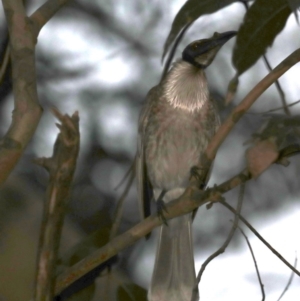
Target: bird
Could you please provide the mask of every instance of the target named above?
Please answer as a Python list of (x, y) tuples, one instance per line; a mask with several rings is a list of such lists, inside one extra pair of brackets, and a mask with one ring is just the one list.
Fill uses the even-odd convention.
[[(145, 104), (140, 113), (138, 129), (138, 142), (136, 160), (137, 187), (141, 213), (143, 218), (147, 217), (150, 213), (150, 205), (152, 198), (157, 202), (158, 211), (163, 217), (164, 205), (181, 196), (188, 186), (191, 171), (198, 163), (208, 144), (220, 126), (220, 119), (216, 106), (210, 96), (205, 70), (212, 62), (220, 49), (227, 41), (236, 35), (235, 30), (222, 33), (214, 33), (211, 38), (193, 41), (183, 50), (181, 58), (174, 62), (167, 74), (160, 82), (148, 92)], [(192, 237), (192, 212), (169, 220), (160, 226), (154, 269), (148, 295), (148, 301), (191, 301), (193, 289), (197, 288), (194, 261)]]

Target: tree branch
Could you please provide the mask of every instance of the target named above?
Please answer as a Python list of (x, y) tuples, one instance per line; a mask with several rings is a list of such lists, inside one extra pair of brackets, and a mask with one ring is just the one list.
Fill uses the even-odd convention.
[[(156, 227), (162, 224), (162, 219), (156, 215), (158, 214), (153, 214), (124, 233), (114, 238), (106, 245), (71, 267), (57, 277), (55, 293), (58, 294), (72, 283), (91, 270), (115, 255), (122, 250), (134, 244), (135, 242), (149, 233)], [(168, 219), (185, 214), (202, 205), (210, 200), (213, 200), (214, 196), (212, 194), (211, 198), (206, 198), (206, 193), (189, 187), (180, 198), (167, 204), (167, 212), (163, 213), (167, 220)]]
[[(268, 88), (281, 76), (288, 70), (293, 66), (300, 61), (300, 49), (297, 49), (285, 59), (266, 76), (252, 89), (237, 107), (233, 110), (212, 139), (209, 144), (197, 167), (201, 170), (208, 170), (210, 166), (216, 155), (218, 149), (235, 125), (248, 110), (262, 93)], [(192, 177), (191, 181), (191, 185), (199, 186), (198, 183), (204, 182), (204, 179)], [(201, 173), (205, 176), (206, 172)]]
[[(294, 272), (292, 271), (287, 283), (283, 291), (279, 297), (277, 301), (280, 301), (284, 295), (288, 290), (293, 280), (294, 274)], [(294, 268), (297, 268), (297, 255), (296, 255), (294, 263)]]
[(261, 290), (262, 296), (262, 301), (265, 301), (265, 295), (264, 286), (262, 282), (260, 274), (257, 263), (252, 247), (248, 238), (244, 231), (243, 231), (241, 227), (238, 226), (239, 229), (241, 233), (245, 239), (251, 254), (255, 267), (256, 272), (258, 279)]
[(78, 155), (80, 142), (78, 113), (76, 112), (72, 117), (60, 114), (56, 109), (54, 113), (61, 123), (58, 126), (60, 132), (55, 143), (52, 158), (40, 158), (36, 160), (36, 163), (44, 167), (49, 173), (50, 177), (46, 195), (47, 197), (44, 209), (43, 219), (41, 227), (38, 262), (35, 289), (35, 301), (52, 301), (54, 296), (55, 274), (55, 270), (56, 266), (58, 249), (61, 235), (66, 206), (75, 169)]
[(206, 156), (209, 160), (213, 160), (219, 147), (225, 139), (229, 133), (235, 125), (253, 104), (262, 93), (268, 88), (280, 77), (288, 70), (293, 66), (300, 61), (300, 49), (297, 49), (285, 59), (277, 66), (263, 79), (252, 89), (242, 101), (231, 113), (219, 129), (216, 134), (210, 142), (205, 152)]
[(34, 24), (35, 32), (36, 38), (42, 28), (54, 15), (60, 8), (66, 4), (70, 0), (49, 0), (46, 2), (33, 13), (30, 18)]
[[(207, 258), (202, 265), (200, 270), (197, 276), (197, 286), (194, 288), (192, 297), (192, 301), (195, 301), (199, 299), (197, 297), (198, 293), (198, 286), (201, 280), (203, 274), (207, 266), (212, 260), (220, 255), (225, 252), (226, 249), (231, 241), (238, 226), (239, 219), (239, 215), (235, 213), (233, 224), (229, 233), (225, 241), (221, 247)], [(242, 208), (244, 194), (245, 188), (245, 183), (242, 183), (240, 187), (239, 198), (238, 196), (237, 212), (240, 213)]]
[(3, 5), (10, 37), (9, 46), (12, 64), (14, 107), (12, 118), (12, 122), (6, 134), (0, 141), (0, 184), (4, 182), (19, 160), (22, 155), (24, 150), (32, 137), (36, 129), (42, 114), (42, 109), (38, 102), (36, 83), (35, 54), (35, 47), (38, 33), (42, 27), (53, 15), (61, 6), (67, 2), (66, 0), (49, 0), (40, 8), (34, 13), (32, 19), (27, 18), (22, 0), (2, 0)]
[(14, 0), (2, 0), (10, 36), (10, 47), (12, 62), (13, 90), (15, 105), (12, 118), (12, 123), (7, 133), (0, 141), (0, 184), (5, 180), (18, 161), (22, 154), (24, 149), (33, 135), (41, 116), (42, 110), (38, 102), (36, 86), (35, 59), (34, 55), (35, 39), (32, 33), (30, 20), (26, 17), (24, 8), (22, 1)]
[[(300, 272), (295, 268), (278, 252), (258, 233), (255, 229), (244, 217), (239, 214), (239, 217), (242, 222), (254, 233), (265, 246), (287, 266), (295, 273), (299, 276), (300, 276)], [(235, 209), (228, 204), (228, 203), (223, 200), (218, 201), (225, 207), (233, 213), (234, 213), (238, 214)]]
[[(55, 292), (56, 296), (58, 294), (72, 283), (99, 265), (126, 248), (132, 245), (141, 238), (145, 236), (149, 233), (156, 227), (162, 224), (161, 218), (158, 217), (157, 214), (153, 214), (124, 233), (116, 237), (103, 247), (97, 250), (89, 256), (79, 262), (66, 270), (58, 276), (56, 280)], [(253, 178), (245, 168), (243, 171), (230, 179), (219, 185), (204, 191), (199, 190), (192, 186), (188, 187), (182, 196), (166, 205), (166, 210), (164, 213), (165, 218), (167, 219), (186, 214), (203, 205), (210, 202), (221, 202), (222, 198), (222, 194)], [(278, 160), (284, 160), (281, 156)], [(287, 152), (289, 156), (291, 154)]]

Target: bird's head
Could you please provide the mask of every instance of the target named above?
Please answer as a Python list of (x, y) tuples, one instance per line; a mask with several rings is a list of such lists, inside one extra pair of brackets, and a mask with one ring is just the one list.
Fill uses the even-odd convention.
[(199, 68), (203, 69), (210, 65), (217, 53), (220, 49), (226, 42), (238, 33), (235, 31), (227, 31), (229, 32), (219, 33), (215, 32), (211, 38), (207, 39), (197, 40), (189, 44), (184, 50), (182, 54), (182, 59), (187, 62)]

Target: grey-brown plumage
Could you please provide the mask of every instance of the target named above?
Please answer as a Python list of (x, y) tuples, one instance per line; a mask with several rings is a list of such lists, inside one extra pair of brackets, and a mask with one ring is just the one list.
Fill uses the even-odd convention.
[[(162, 191), (166, 192), (162, 200), (166, 203), (179, 197), (188, 186), (191, 168), (197, 164), (201, 155), (205, 150), (210, 140), (215, 133), (219, 126), (219, 118), (215, 107), (210, 98), (204, 70), (212, 61), (223, 44), (236, 34), (233, 32), (227, 32), (222, 34), (216, 34), (210, 39), (196, 41), (188, 45), (184, 51), (181, 59), (176, 62), (161, 83), (156, 86), (149, 91), (145, 105), (141, 113), (139, 124), (139, 139), (136, 165), (137, 169), (138, 189), (143, 215), (147, 215), (147, 209), (153, 192), (154, 199), (157, 200)], [(192, 291), (196, 284), (194, 265), (191, 225), (192, 220), (191, 213), (168, 221), (168, 225), (161, 226), (154, 270), (148, 296), (149, 301), (191, 301)]]

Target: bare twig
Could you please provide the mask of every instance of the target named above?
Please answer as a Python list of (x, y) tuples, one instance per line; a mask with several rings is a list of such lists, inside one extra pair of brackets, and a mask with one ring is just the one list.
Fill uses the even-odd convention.
[[(282, 105), (282, 107), (286, 115), (290, 116), (291, 114), (289, 109), (289, 105), (288, 107), (286, 99), (285, 96), (285, 94), (279, 82), (279, 80), (276, 80), (274, 83), (277, 89), (279, 95), (281, 99)], [(266, 55), (263, 55), (263, 58), (266, 65), (269, 71), (272, 71), (272, 68), (268, 60)]]
[(66, 270), (61, 274), (57, 277), (56, 281), (55, 294), (58, 294), (72, 283), (99, 265), (118, 253), (120, 251), (133, 244), (138, 240), (143, 237), (148, 233), (154, 228), (161, 224), (160, 219), (155, 216), (151, 216), (132, 228), (124, 233), (118, 236), (111, 240), (108, 244), (94, 252), (92, 254)]
[[(292, 271), (288, 281), (283, 291), (277, 301), (280, 301), (281, 299), (288, 290), (293, 280), (294, 274), (294, 272)], [(294, 268), (298, 267), (297, 266), (297, 256), (296, 254), (294, 264)]]
[(6, 47), (5, 45), (5, 50), (2, 62), (1, 61), (0, 72), (0, 83), (2, 83), (3, 78), (7, 69), (9, 62), (10, 55), (9, 44), (7, 43)]
[[(221, 247), (216, 251), (208, 257), (202, 265), (200, 270), (197, 276), (197, 285), (194, 289), (193, 291), (193, 295), (191, 300), (193, 301), (197, 300), (198, 292), (198, 285), (200, 282), (205, 269), (210, 262), (221, 254), (224, 253), (229, 244), (232, 239), (238, 225), (239, 219), (239, 215), (235, 213), (234, 221), (230, 231), (227, 237), (227, 238)], [(240, 190), (239, 194), (237, 207), (236, 211), (239, 213), (241, 212), (245, 188), (245, 183), (241, 183)]]
[(135, 176), (134, 172), (131, 172), (130, 175), (129, 179), (123, 192), (119, 200), (118, 199), (118, 204), (116, 209), (115, 211), (115, 215), (113, 221), (113, 223), (110, 234), (110, 240), (114, 238), (116, 236), (119, 226), (120, 225), (123, 211), (123, 207), (124, 201), (127, 195), (135, 177)]
[[(141, 238), (145, 236), (149, 233), (156, 227), (162, 224), (161, 219), (155, 214), (150, 216), (124, 233), (116, 237), (106, 245), (93, 253), (88, 257), (74, 265), (58, 276), (55, 291), (58, 295), (62, 290), (97, 266), (104, 262), (115, 255), (122, 250), (131, 245)], [(167, 210), (164, 214), (166, 219), (168, 219), (191, 212), (195, 209), (209, 202), (216, 202), (220, 201), (221, 195), (226, 192), (234, 188), (251, 179), (251, 176), (246, 169), (240, 173), (221, 184), (204, 192), (189, 186), (181, 197), (167, 204)]]
[[(278, 107), (277, 107), (273, 109), (271, 109), (267, 111), (258, 113), (259, 112), (247, 112), (247, 114), (258, 115), (262, 115), (274, 112), (280, 110), (284, 109), (283, 108), (282, 106)], [(291, 107), (298, 104), (300, 101), (300, 100), (293, 102), (287, 105), (287, 107)]]
[(266, 300), (265, 299), (265, 295), (264, 286), (261, 279), (257, 263), (252, 247), (248, 238), (242, 229), (238, 226), (238, 227), (240, 231), (244, 237), (247, 243), (249, 249), (251, 253), (252, 258), (255, 266), (255, 268), (259, 282), (261, 290), (262, 296), (262, 301)]
[[(241, 102), (230, 114), (223, 124), (222, 124), (214, 137), (213, 137), (208, 146), (197, 167), (202, 170), (208, 169), (215, 157), (218, 149), (235, 125), (248, 110), (261, 94), (270, 86), (281, 76), (294, 65), (299, 62), (300, 58), (300, 49), (298, 49), (295, 51), (285, 59), (275, 68), (256, 85), (247, 95)], [(191, 185), (197, 186), (200, 180), (203, 182), (203, 179), (196, 179), (195, 178), (191, 180)], [(204, 171), (203, 174), (207, 174)]]
[(131, 178), (131, 176), (135, 177), (135, 158), (132, 164), (126, 173), (121, 180), (114, 189), (114, 190), (118, 190), (123, 184), (125, 181), (130, 175)]
[[(66, 271), (59, 275), (57, 279), (55, 293), (58, 294), (64, 289), (89, 271), (96, 267), (127, 247), (135, 243), (135, 242), (149, 233), (156, 227), (162, 224), (162, 219), (156, 215), (158, 214), (153, 214), (124, 233), (111, 240), (108, 244), (92, 253), (92, 254), (66, 270)], [(180, 198), (167, 204), (167, 212), (163, 215), (168, 219), (191, 212), (194, 209), (205, 203), (214, 199), (215, 195), (209, 195), (193, 188), (188, 188)]]
[(300, 145), (298, 144), (292, 144), (280, 150), (279, 155), (279, 157), (275, 163), (285, 165), (283, 166), (288, 166), (289, 162), (287, 159), (288, 158), (296, 155), (300, 153)]
[[(300, 272), (291, 265), (286, 259), (269, 244), (255, 229), (244, 217), (239, 214), (239, 217), (242, 222), (247, 226), (262, 243), (266, 245), (269, 250), (276, 256), (287, 266), (295, 273), (299, 276), (300, 276)], [(235, 209), (226, 202), (223, 200), (219, 200), (220, 203), (233, 213), (237, 212), (236, 211)]]
[(61, 123), (57, 125), (60, 131), (54, 146), (53, 156), (50, 158), (42, 158), (36, 159), (36, 163), (44, 167), (49, 173), (50, 177), (47, 192), (47, 196), (45, 204), (40, 236), (38, 263), (35, 290), (35, 301), (52, 301), (54, 296), (55, 274), (55, 270), (59, 245), (63, 223), (65, 212), (66, 203), (69, 196), (70, 188), (75, 170), (77, 157), (78, 156), (80, 139), (79, 134), (79, 120), (77, 111), (71, 118), (67, 115), (62, 115), (55, 109), (54, 113)]
[(219, 147), (224, 140), (235, 125), (248, 110), (262, 93), (268, 88), (281, 76), (294, 65), (299, 62), (300, 58), (300, 49), (298, 49), (295, 51), (285, 59), (257, 84), (247, 95), (235, 109), (231, 113), (229, 116), (221, 126), (209, 144), (206, 150), (206, 154), (207, 158), (213, 160)]

